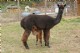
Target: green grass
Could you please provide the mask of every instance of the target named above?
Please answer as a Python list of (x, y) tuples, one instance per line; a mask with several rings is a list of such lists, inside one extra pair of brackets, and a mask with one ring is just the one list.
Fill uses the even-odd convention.
[(48, 48), (44, 46), (44, 42), (43, 40), (43, 44), (42, 48), (39, 44), (38, 46), (35, 45), (36, 41), (36, 37), (31, 34), (28, 40), (28, 42), (30, 49), (28, 50), (25, 49), (21, 41), (21, 38), (24, 31), (20, 26), (19, 22), (15, 22), (2, 24), (2, 32), (1, 30), (2, 36), (2, 43), (1, 41), (2, 47), (2, 53), (80, 53), (80, 49), (79, 51), (80, 45), (80, 18), (75, 18), (73, 19), (69, 19), (65, 20), (67, 19), (62, 19), (62, 21), (57, 25), (51, 29), (50, 43), (51, 47), (52, 48)]

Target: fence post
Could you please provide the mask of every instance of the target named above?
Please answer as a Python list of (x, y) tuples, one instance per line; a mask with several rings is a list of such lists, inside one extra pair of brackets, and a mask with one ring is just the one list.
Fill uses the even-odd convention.
[(47, 6), (47, 0), (45, 0), (45, 14), (46, 16)]
[(20, 5), (19, 0), (17, 0), (18, 12), (18, 21), (20, 18)]

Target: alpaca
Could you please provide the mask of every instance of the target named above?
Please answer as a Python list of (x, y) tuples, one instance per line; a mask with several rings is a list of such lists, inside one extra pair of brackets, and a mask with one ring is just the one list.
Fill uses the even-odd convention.
[(60, 23), (62, 16), (64, 8), (66, 5), (67, 4), (63, 5), (65, 4), (57, 4), (57, 5), (59, 9), (58, 14), (56, 18), (51, 17), (47, 15), (38, 15), (32, 14), (23, 18), (21, 21), (21, 26), (24, 30), (24, 32), (22, 38), (23, 45), (24, 45), (26, 49), (29, 49), (29, 47), (27, 43), (28, 38), (32, 30), (32, 27), (35, 26), (39, 29), (37, 30), (43, 30), (44, 36), (45, 46), (49, 47), (50, 48), (49, 42), (50, 34), (50, 29), (56, 25), (56, 24)]

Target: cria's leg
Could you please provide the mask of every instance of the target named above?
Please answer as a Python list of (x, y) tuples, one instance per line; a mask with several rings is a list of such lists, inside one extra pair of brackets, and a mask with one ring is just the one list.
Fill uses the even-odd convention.
[(26, 49), (29, 49), (28, 45), (26, 41), (27, 41), (30, 34), (30, 33), (29, 29), (28, 31), (24, 31), (22, 38), (23, 45), (24, 45)]
[(44, 36), (45, 46), (48, 46), (50, 48), (49, 42), (50, 34), (50, 30), (44, 30)]
[(38, 38), (41, 46), (42, 46), (42, 30), (39, 30)]
[(36, 45), (38, 45), (38, 35), (36, 35)]
[(37, 30), (36, 41), (36, 45), (38, 44), (38, 40), (39, 42), (42, 47), (42, 30)]

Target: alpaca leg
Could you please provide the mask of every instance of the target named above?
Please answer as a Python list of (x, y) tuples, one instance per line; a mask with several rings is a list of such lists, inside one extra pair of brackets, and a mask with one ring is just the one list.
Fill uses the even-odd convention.
[(22, 38), (23, 45), (24, 45), (26, 49), (29, 49), (28, 45), (26, 41), (27, 41), (30, 34), (30, 31), (24, 31)]
[(50, 34), (50, 30), (44, 30), (44, 36), (45, 46), (48, 46), (50, 49), (49, 42)]
[(45, 34), (47, 34), (46, 37), (46, 45), (50, 48), (49, 42), (50, 34), (50, 30)]
[(46, 36), (46, 30), (43, 30), (44, 34), (44, 38), (45, 46), (47, 46), (46, 43), (46, 38), (47, 34)]
[(46, 41), (45, 30), (43, 30), (44, 35), (44, 39), (43, 37), (45, 44), (46, 47)]

